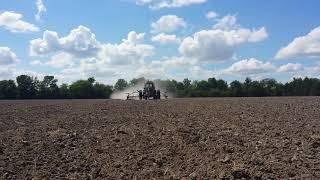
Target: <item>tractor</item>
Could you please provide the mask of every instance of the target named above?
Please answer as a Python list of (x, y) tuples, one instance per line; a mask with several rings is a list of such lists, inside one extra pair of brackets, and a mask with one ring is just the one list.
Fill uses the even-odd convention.
[(159, 99), (161, 98), (161, 94), (160, 90), (156, 90), (154, 83), (151, 81), (146, 81), (144, 85), (144, 89), (142, 90), (137, 91), (139, 92), (139, 98), (140, 100), (144, 99), (146, 100), (151, 98), (154, 99)]

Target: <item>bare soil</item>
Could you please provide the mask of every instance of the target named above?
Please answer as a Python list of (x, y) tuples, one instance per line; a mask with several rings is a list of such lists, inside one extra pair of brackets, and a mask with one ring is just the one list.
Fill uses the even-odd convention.
[(34, 101), (0, 101), (0, 179), (7, 179), (184, 179), (320, 179), (320, 97), (282, 97), (278, 98), (217, 98), (173, 99), (157, 101), (88, 100), (56, 100)]

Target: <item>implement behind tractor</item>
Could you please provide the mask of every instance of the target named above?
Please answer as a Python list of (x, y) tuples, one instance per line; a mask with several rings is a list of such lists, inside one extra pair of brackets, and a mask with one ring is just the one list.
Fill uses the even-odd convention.
[[(144, 89), (143, 90), (139, 90), (135, 92), (129, 93), (127, 93), (127, 100), (129, 100), (134, 99), (138, 97), (141, 100), (146, 99), (144, 100), (153, 99), (161, 99), (161, 91), (159, 89), (157, 90), (154, 84), (154, 82), (150, 81), (146, 81), (144, 85)], [(165, 92), (163, 95), (163, 97), (167, 98), (168, 97)]]

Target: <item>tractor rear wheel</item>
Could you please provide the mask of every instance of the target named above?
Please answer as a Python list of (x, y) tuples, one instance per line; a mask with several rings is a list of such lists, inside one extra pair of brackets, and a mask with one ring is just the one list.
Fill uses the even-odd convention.
[(142, 91), (139, 91), (139, 100), (142, 100), (143, 96)]
[(161, 99), (161, 94), (160, 90), (157, 90), (156, 97), (157, 95), (157, 99)]

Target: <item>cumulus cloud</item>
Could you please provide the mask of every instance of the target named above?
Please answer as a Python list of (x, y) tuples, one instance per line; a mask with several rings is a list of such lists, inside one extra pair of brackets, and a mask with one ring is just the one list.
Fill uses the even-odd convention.
[(190, 66), (190, 71), (191, 75), (197, 79), (207, 79), (209, 77), (218, 77), (220, 76), (220, 72), (219, 72), (209, 69), (204, 68), (200, 66), (192, 66), (191, 68)]
[(171, 57), (169, 58), (163, 58), (159, 60), (154, 60), (149, 63), (146, 63), (142, 65), (136, 69), (136, 72), (132, 73), (137, 77), (143, 77), (151, 79), (170, 79), (174, 78), (175, 79), (179, 79), (180, 76), (182, 79), (188, 76), (190, 72), (190, 68), (196, 63), (191, 61), (193, 60), (187, 60), (182, 57)]
[(235, 63), (225, 70), (226, 73), (230, 73), (235, 74), (244, 75), (261, 74), (275, 71), (276, 69), (276, 67), (269, 62), (263, 62), (258, 60), (254, 58), (249, 58), (251, 59), (245, 59)]
[(71, 82), (75, 80), (92, 76), (96, 77), (99, 81), (107, 83), (113, 83), (116, 79), (121, 78), (136, 77), (138, 69), (144, 66), (145, 62), (145, 58), (152, 56), (154, 53), (154, 46), (144, 43), (145, 33), (138, 33), (134, 31), (129, 32), (126, 38), (122, 39), (121, 43), (107, 43), (99, 42), (89, 28), (80, 25), (78, 28), (71, 30), (69, 34), (64, 37), (59, 37), (58, 32), (49, 31), (45, 31), (42, 38), (37, 39), (30, 41), (30, 55), (37, 59), (31, 62), (30, 64), (36, 66), (41, 65), (56, 68), (56, 70), (61, 77), (63, 82)]
[(31, 62), (30, 64), (34, 66), (43, 65), (55, 68), (66, 68), (71, 67), (75, 65), (74, 61), (74, 57), (71, 55), (67, 53), (61, 52), (62, 53), (58, 53), (52, 56), (49, 61), (44, 62), (37, 60)]
[(251, 31), (251, 34), (248, 39), (248, 42), (254, 42), (252, 43), (259, 42), (266, 39), (267, 37), (268, 39), (268, 34), (265, 27), (260, 28), (259, 30), (255, 30), (255, 29)]
[(17, 58), (16, 54), (13, 52), (12, 52), (10, 48), (6, 47), (0, 47), (0, 65), (10, 65), (16, 63), (18, 59)]
[(36, 20), (39, 21), (41, 20), (41, 16), (44, 12), (48, 11), (47, 10), (42, 0), (36, 0), (36, 2), (37, 10), (38, 10), (36, 15), (35, 16)]
[(63, 51), (78, 57), (82, 57), (91, 56), (97, 53), (100, 45), (96, 39), (94, 35), (89, 28), (83, 26), (79, 26), (79, 27), (71, 31), (67, 36), (60, 38), (56, 32), (46, 30), (43, 35), (43, 38), (30, 41), (30, 55), (35, 56), (44, 55), (52, 53), (59, 52)]
[(208, 0), (134, 0), (136, 4), (141, 5), (147, 5), (152, 9), (170, 8), (176, 8), (180, 7), (193, 5), (196, 4), (201, 4), (206, 2)]
[(288, 64), (280, 66), (277, 71), (280, 72), (298, 72), (304, 70), (304, 68), (302, 64), (296, 63), (288, 63)]
[(7, 47), (0, 47), (0, 79), (5, 79), (14, 78), (14, 76), (13, 76), (16, 70), (16, 64), (18, 61), (18, 59), (15, 53), (11, 51), (11, 49)]
[(263, 40), (261, 39), (253, 38), (256, 31), (252, 31), (248, 29), (239, 29), (237, 30), (228, 31), (218, 30), (203, 30), (195, 33), (192, 37), (188, 37), (183, 40), (179, 48), (180, 53), (184, 56), (191, 57), (198, 59), (201, 61), (205, 61), (209, 62), (216, 61), (221, 61), (226, 60), (232, 58), (239, 45), (250, 42), (255, 42)]
[(61, 72), (65, 75), (73, 76), (76, 75), (78, 76), (80, 72), (80, 76), (86, 77), (90, 77), (92, 76), (100, 78), (101, 77), (112, 77), (116, 75), (120, 68), (116, 69), (117, 68), (112, 68), (111, 66), (107, 66), (104, 61), (99, 60), (101, 59), (93, 58), (87, 58), (89, 59), (85, 59), (81, 60), (79, 66), (65, 69)]
[(0, 66), (0, 80), (4, 80), (5, 78), (5, 80), (13, 78), (15, 78), (14, 75), (16, 70), (14, 66)]
[(281, 74), (281, 76), (286, 75), (290, 77), (302, 77), (300, 78), (309, 77), (314, 77), (319, 78), (320, 76), (320, 66), (316, 64), (314, 64), (310, 66), (306, 66), (302, 64), (296, 63), (289, 63), (278, 67), (277, 72)]
[(171, 44), (180, 43), (181, 40), (175, 35), (173, 34), (169, 34), (161, 33), (159, 34), (154, 36), (150, 39), (154, 42), (157, 42), (161, 44)]
[(157, 68), (161, 67), (167, 69), (165, 68), (175, 67), (173, 68), (179, 67), (183, 67), (196, 65), (194, 64), (198, 63), (194, 60), (185, 59), (184, 57), (171, 57), (169, 58), (164, 58), (160, 60), (155, 60), (150, 63), (149, 67), (156, 68)]
[(11, 32), (17, 33), (22, 32), (35, 32), (39, 31), (39, 28), (32, 24), (25, 21), (21, 20), (23, 17), (23, 15), (21, 14), (9, 11), (5, 11), (5, 12), (0, 13), (0, 27), (3, 27)]
[(237, 17), (234, 15), (228, 15), (226, 16), (225, 16), (218, 20), (216, 24), (213, 25), (213, 29), (217, 29), (226, 30), (236, 29), (240, 27), (239, 23), (238, 25), (237, 22)]
[(228, 16), (227, 18), (225, 17), (218, 21), (214, 28), (210, 30), (204, 30), (197, 32), (191, 36), (185, 38), (180, 45), (179, 51), (183, 56), (188, 57), (196, 58), (200, 61), (210, 62), (227, 60), (232, 58), (240, 45), (247, 43), (253, 43), (261, 41), (267, 38), (268, 35), (264, 27), (260, 28), (259, 30), (243, 28), (239, 25), (236, 22), (235, 16)]
[(281, 48), (277, 53), (275, 57), (277, 59), (287, 59), (291, 58), (308, 57), (320, 57), (320, 27), (318, 27), (314, 29), (309, 33), (307, 35), (295, 38), (290, 44), (285, 47)]
[(61, 60), (61, 62), (55, 65), (61, 66), (65, 66), (64, 62), (69, 62), (66, 64), (70, 64), (71, 60), (71, 56), (78, 59), (96, 58), (108, 64), (117, 65), (125, 65), (129, 64), (136, 63), (143, 61), (145, 57), (153, 55), (154, 47), (150, 45), (142, 43), (144, 39), (145, 33), (137, 33), (133, 31), (129, 32), (127, 38), (122, 40), (123, 41), (119, 44), (101, 43), (96, 40), (95, 34), (91, 32), (89, 28), (83, 26), (79, 26), (78, 28), (72, 30), (67, 36), (60, 38), (56, 32), (50, 31), (45, 31), (42, 38), (33, 40), (30, 43), (30, 56), (50, 56), (54, 55), (51, 62), (57, 63), (57, 60), (53, 59), (64, 59), (65, 61)]
[(155, 22), (154, 22), (151, 24), (152, 30), (151, 32), (155, 33), (160, 32), (173, 32), (180, 28), (185, 28), (187, 25), (183, 18), (181, 18), (175, 15), (166, 15), (164, 16), (163, 16), (158, 20)]
[(74, 66), (74, 62), (73, 58), (74, 58), (73, 56), (67, 53), (62, 53), (64, 52), (60, 53), (59, 53), (51, 57), (51, 58), (46, 64), (52, 67), (57, 68), (63, 68), (70, 67)]
[(145, 57), (146, 57), (150, 56), (154, 54), (154, 47), (150, 45), (142, 43), (145, 34), (144, 33), (140, 33), (140, 34), (133, 31), (131, 31), (128, 35), (127, 39), (123, 39), (121, 44), (105, 44), (101, 45), (101, 51), (99, 54), (99, 59), (101, 59), (107, 63), (113, 65), (126, 65), (139, 64), (143, 63)]
[[(102, 43), (96, 40), (95, 34), (91, 32), (89, 28), (83, 26), (79, 26), (79, 27), (71, 31), (67, 36), (60, 38), (56, 32), (50, 31), (44, 31), (43, 38), (30, 41), (30, 55), (35, 56), (50, 55), (58, 53), (59, 59), (62, 55), (64, 57), (60, 59), (66, 59), (66, 61), (61, 60), (58, 66), (65, 66), (64, 62), (71, 63), (70, 56), (74, 56), (74, 58), (82, 59), (91, 58), (95, 58), (99, 59), (107, 64), (114, 65), (123, 65), (139, 63), (143, 61), (145, 57), (153, 55), (154, 47), (150, 45), (141, 43), (144, 39), (145, 34), (143, 33), (129, 32), (127, 38), (122, 40), (123, 41), (119, 44)], [(55, 65), (52, 63), (57, 63), (57, 60), (52, 60), (51, 66)]]
[(219, 16), (216, 12), (212, 11), (210, 11), (206, 13), (206, 18), (210, 20), (211, 19), (213, 19)]
[(154, 46), (144, 43), (144, 39), (145, 33), (137, 33), (134, 31), (129, 32), (126, 38), (123, 39), (119, 44), (103, 43), (96, 40), (95, 35), (90, 30), (90, 29), (80, 25), (79, 27), (71, 31), (67, 36), (60, 38), (56, 32), (50, 31), (45, 31), (42, 38), (30, 41), (30, 54), (36, 57), (41, 57), (42, 61), (35, 60), (30, 63), (32, 65), (40, 65), (49, 66), (54, 68), (61, 69), (60, 75), (63, 75), (68, 80), (75, 80), (79, 78), (85, 78), (89, 76), (94, 76), (98, 78), (106, 77), (113, 78), (128, 77), (133, 75), (131, 74), (136, 74), (137, 69), (143, 66), (145, 58), (154, 55)]

